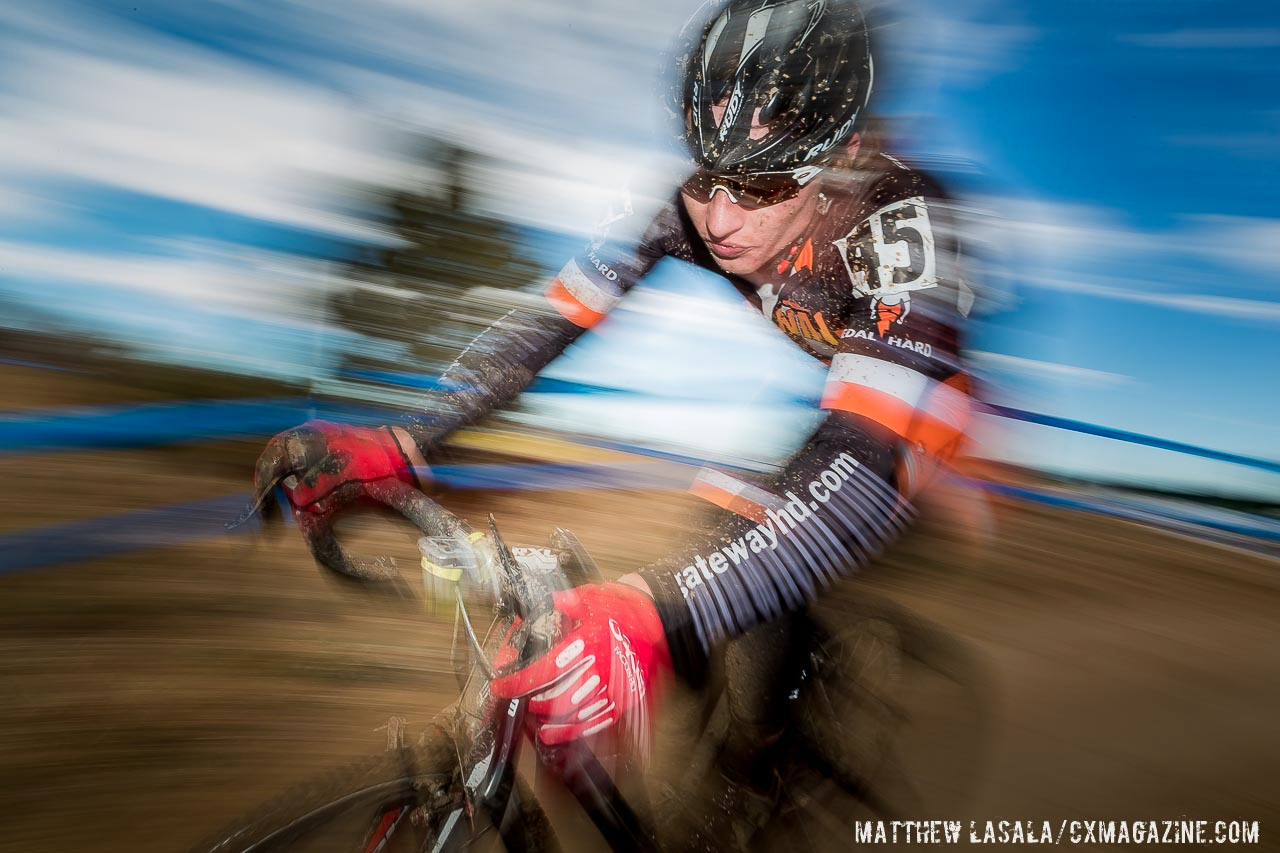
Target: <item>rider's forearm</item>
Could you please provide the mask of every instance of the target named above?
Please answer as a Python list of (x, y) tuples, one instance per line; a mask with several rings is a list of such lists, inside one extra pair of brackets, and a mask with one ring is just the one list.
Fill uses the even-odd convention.
[(419, 461), (432, 453), (450, 433), (479, 420), (492, 411), (512, 401), (531, 384), (536, 375), (585, 331), (549, 308), (545, 310), (521, 308), (510, 312), (479, 335), (442, 375), (438, 389), (425, 397), (418, 410), (393, 427), (399, 436), (408, 436), (414, 448), (405, 447), (406, 453), (411, 459), (415, 448)]
[(441, 377), (440, 390), (429, 394), (416, 413), (397, 425), (410, 435), (421, 456), (429, 456), (452, 431), (475, 422), (520, 395), (542, 369), (588, 329), (595, 325), (667, 250), (666, 240), (673, 231), (678, 215), (673, 206), (667, 206), (639, 236), (616, 224), (623, 237), (598, 236), (586, 250), (568, 261), (544, 291), (546, 302), (539, 308), (515, 309), (476, 338)]
[(833, 415), (777, 479), (750, 518), (729, 514), (713, 533), (640, 572), (653, 594), (666, 628), (676, 670), (690, 681), (697, 681), (711, 649), (761, 623), (805, 606), (831, 581), (861, 568), (901, 531), (912, 510), (895, 489), (892, 445)]

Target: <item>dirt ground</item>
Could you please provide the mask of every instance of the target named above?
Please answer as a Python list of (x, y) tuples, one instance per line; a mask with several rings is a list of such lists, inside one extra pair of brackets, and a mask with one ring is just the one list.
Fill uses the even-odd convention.
[[(291, 529), (256, 536), (217, 537), (179, 546), (0, 576), (0, 850), (180, 850), (287, 786), (384, 746), (384, 722), (395, 714), (421, 725), (455, 696), (441, 618), (353, 590), (320, 576)], [(1166, 536), (1127, 523), (1004, 502), (992, 503), (990, 537), (979, 535), (972, 495), (960, 495), (934, 511), (882, 563), (839, 595), (883, 594), (939, 625), (976, 654), (986, 674), (985, 705), (992, 727), (962, 814), (976, 819), (1247, 819), (1261, 822), (1262, 848), (1280, 849), (1280, 651), (1276, 643), (1280, 563)], [(241, 492), (255, 448), (245, 442), (212, 448), (0, 457), (3, 531)], [(658, 493), (598, 492), (456, 494), (449, 505), (477, 521), (493, 510), (511, 540), (540, 545), (554, 524), (573, 528), (611, 574), (635, 568), (677, 542), (689, 499)], [(386, 522), (373, 522), (357, 542), (412, 558), (412, 540)]]

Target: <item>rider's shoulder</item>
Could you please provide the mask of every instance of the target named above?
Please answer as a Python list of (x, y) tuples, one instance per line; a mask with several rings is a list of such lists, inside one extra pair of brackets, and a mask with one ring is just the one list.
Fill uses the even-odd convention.
[(614, 255), (633, 255), (654, 258), (666, 255), (672, 255), (686, 260), (690, 259), (688, 226), (681, 212), (678, 192), (666, 198), (643, 195), (632, 196), (629, 191), (623, 191), (611, 204), (592, 235), (589, 252)]
[(932, 175), (901, 157), (884, 151), (878, 151), (837, 172), (827, 182), (828, 191), (832, 197), (834, 218), (852, 227), (876, 213), (908, 201), (913, 201), (927, 205), (945, 205), (950, 197), (939, 181)]
[(644, 234), (643, 242), (662, 254), (687, 261), (693, 261), (694, 257), (691, 227), (686, 216), (677, 191), (657, 210), (649, 221)]

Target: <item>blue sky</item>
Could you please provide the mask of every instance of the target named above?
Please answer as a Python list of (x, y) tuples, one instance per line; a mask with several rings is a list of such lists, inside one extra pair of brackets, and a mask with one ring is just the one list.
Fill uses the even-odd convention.
[[(323, 374), (330, 345), (321, 296), (339, 284), (318, 257), (340, 242), (382, 240), (349, 190), (354, 184), (393, 187), (424, 177), (408, 155), (406, 128), (458, 135), (503, 161), (486, 179), (485, 206), (530, 226), (526, 233), (586, 233), (624, 179), (639, 199), (662, 194), (670, 155), (654, 145), (658, 56), (695, 3), (531, 0), (318, 2), (88, 3), (57, 1), (0, 8), (0, 296), (33, 302), (86, 326), (115, 333), (166, 357), (260, 372)], [(976, 325), (974, 363), (1013, 406), (1273, 460), (1280, 401), (1270, 374), (1279, 349), (1280, 192), (1280, 12), (1266, 4), (910, 0), (887, 15), (878, 109), (897, 118), (909, 153), (942, 169), (975, 206), (975, 239), (987, 246), (988, 310)], [(1046, 467), (1276, 494), (1275, 480), (1217, 464), (1030, 428), (999, 436), (990, 451)], [(632, 380), (670, 392), (672, 364), (743, 364), (724, 338), (690, 344), (645, 334), (645, 317), (683, 309), (652, 294), (610, 334), (652, 343)], [(739, 403), (769, 406), (767, 436), (743, 447), (781, 447), (807, 416), (755, 398)], [(556, 368), (567, 373), (624, 375), (603, 337), (585, 354)], [(699, 421), (701, 435), (730, 434), (742, 413), (720, 400), (721, 420)], [(751, 333), (753, 364), (787, 364), (774, 342)], [(635, 417), (601, 410), (594, 415), (604, 432)], [(682, 292), (674, 276), (654, 291)], [(721, 298), (698, 283), (698, 299)]]

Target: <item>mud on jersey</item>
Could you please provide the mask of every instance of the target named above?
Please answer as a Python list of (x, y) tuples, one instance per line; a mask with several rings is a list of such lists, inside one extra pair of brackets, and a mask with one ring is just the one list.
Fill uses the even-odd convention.
[[(779, 476), (760, 487), (713, 472), (701, 476), (692, 490), (727, 510), (716, 530), (641, 572), (655, 592), (678, 671), (695, 678), (710, 647), (810, 601), (828, 581), (865, 565), (903, 526), (911, 511), (906, 499), (917, 484), (919, 469), (954, 452), (970, 416), (967, 385), (959, 354), (958, 328), (973, 299), (961, 276), (953, 206), (927, 177), (880, 153), (855, 170), (826, 181), (810, 231), (770, 262), (767, 282), (760, 287), (728, 275), (745, 298), (803, 350), (830, 367), (821, 406), (831, 413)], [(663, 209), (636, 241), (603, 236), (565, 265), (546, 291), (550, 312), (514, 312), (478, 339), (447, 374), (463, 393), (451, 395), (453, 411), (433, 428), (419, 427), (428, 440), (514, 397), (542, 367), (605, 315), (658, 260), (668, 255), (721, 273), (676, 199)]]
[[(968, 411), (965, 376), (959, 357), (958, 329), (974, 298), (961, 276), (952, 205), (930, 180), (891, 157), (880, 153), (864, 169), (827, 182), (818, 212), (807, 234), (769, 264), (770, 279), (760, 287), (728, 275), (746, 298), (798, 346), (830, 367), (822, 406), (870, 420), (930, 456), (945, 455), (963, 431)], [(564, 267), (546, 293), (562, 316), (581, 328), (591, 328), (662, 256), (672, 256), (720, 272), (676, 201), (661, 212), (636, 247), (599, 240)]]

